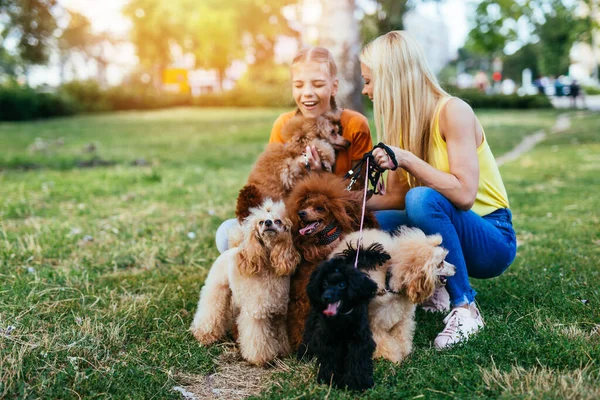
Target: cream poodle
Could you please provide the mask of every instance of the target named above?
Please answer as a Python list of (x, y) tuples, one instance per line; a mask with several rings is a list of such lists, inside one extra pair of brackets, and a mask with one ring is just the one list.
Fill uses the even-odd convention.
[[(301, 259), (292, 242), (291, 223), (285, 214), (285, 207), (283, 203), (266, 199), (260, 208), (251, 208), (249, 217), (242, 223), (241, 240), (239, 247), (231, 248), (220, 255), (211, 268), (201, 293), (196, 313), (190, 329), (196, 339), (205, 346), (222, 338), (235, 321), (238, 333), (238, 342), (242, 356), (250, 363), (261, 366), (271, 361), (278, 355), (287, 355), (291, 351), (285, 325), (289, 295), (290, 277)], [(240, 238), (232, 237), (230, 241), (237, 242)]]
[[(377, 296), (369, 303), (369, 315), (370, 325), (376, 345), (375, 357), (381, 357), (396, 363), (400, 362), (411, 353), (415, 328), (415, 306), (432, 295), (436, 287), (444, 282), (445, 277), (454, 275), (455, 267), (444, 260), (448, 251), (441, 246), (442, 239), (440, 235), (425, 235), (421, 229), (404, 227), (392, 235), (380, 230), (370, 229), (364, 230), (360, 249), (365, 249), (373, 245), (380, 244), (389, 258), (374, 269), (364, 270), (378, 286)], [(356, 246), (360, 233), (354, 232), (344, 238), (343, 242), (332, 252), (332, 256)]]

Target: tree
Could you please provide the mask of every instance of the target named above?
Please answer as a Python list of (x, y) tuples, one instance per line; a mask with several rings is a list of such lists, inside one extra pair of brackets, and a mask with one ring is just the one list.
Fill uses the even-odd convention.
[(413, 7), (413, 2), (406, 0), (377, 0), (376, 9), (374, 13), (365, 15), (361, 23), (361, 35), (365, 43), (367, 43), (384, 33), (394, 30), (403, 30), (403, 18), (405, 13)]
[[(504, 50), (509, 42), (523, 41), (522, 45), (529, 43), (536, 43), (535, 47), (538, 57), (537, 68), (541, 74), (559, 75), (567, 73), (569, 64), (569, 51), (574, 41), (584, 38), (590, 27), (589, 17), (576, 17), (574, 12), (579, 2), (559, 0), (502, 0), (498, 1), (484, 0), (477, 5), (475, 16), (475, 26), (469, 33), (466, 47), (473, 52), (487, 55), (491, 59), (504, 54)], [(518, 25), (528, 27), (525, 40), (521, 39), (517, 30)]]
[(524, 69), (530, 69), (533, 77), (537, 77), (541, 74), (538, 66), (539, 62), (539, 55), (540, 51), (538, 42), (535, 44), (529, 43), (514, 53), (505, 57), (503, 64), (503, 70), (502, 72), (504, 77), (513, 79), (516, 82), (522, 83), (522, 74)]
[(188, 17), (186, 21), (188, 25), (184, 41), (185, 50), (195, 55), (195, 62), (196, 66), (207, 68), (213, 68), (217, 70), (220, 87), (225, 76), (225, 71), (234, 59), (243, 57), (242, 48), (239, 43), (241, 36), (236, 19), (236, 11), (227, 8), (216, 10), (200, 4)]
[(338, 67), (339, 88), (337, 99), (340, 107), (353, 109), (362, 112), (360, 63), (358, 58), (361, 46), (358, 24), (354, 17), (356, 5), (354, 0), (323, 0), (322, 5), (322, 15), (319, 25), (319, 44), (329, 50), (332, 54)]
[(67, 11), (69, 18), (69, 22), (66, 28), (61, 33), (57, 40), (58, 48), (60, 55), (60, 74), (61, 82), (65, 83), (65, 69), (67, 64), (75, 52), (86, 53), (90, 38), (92, 34), (91, 27), (91, 23), (88, 18), (81, 14), (74, 11)]
[(153, 80), (156, 88), (160, 86), (162, 70), (172, 61), (171, 46), (172, 42), (182, 42), (180, 35), (178, 35), (181, 31), (175, 8), (177, 1), (166, 2), (158, 0), (132, 0), (123, 8), (123, 14), (132, 20), (131, 41), (135, 45), (138, 57), (142, 65), (153, 70)]
[(488, 56), (490, 60), (502, 54), (507, 44), (518, 39), (517, 23), (520, 18), (527, 15), (527, 1), (524, 5), (514, 0), (483, 0), (476, 7), (474, 20), (475, 26), (468, 34), (467, 42), (465, 46), (468, 50), (478, 54), (484, 54)]
[[(3, 42), (8, 37), (16, 38), (17, 42), (17, 47), (15, 57), (22, 61), (25, 65), (38, 64), (45, 64), (48, 59), (54, 33), (57, 27), (53, 11), (57, 6), (57, 0), (0, 0), (0, 17), (5, 16), (6, 22), (1, 38)], [(0, 42), (1, 47), (4, 47), (2, 42)]]
[[(381, 35), (393, 30), (400, 30), (404, 28), (403, 20), (405, 13), (412, 9), (419, 3), (435, 1), (440, 2), (444, 0), (375, 0), (376, 8), (374, 13), (364, 15), (360, 24), (360, 34), (346, 31), (357, 26), (355, 21), (343, 22), (348, 25), (329, 25), (331, 32), (330, 39), (333, 44), (338, 36), (340, 43), (331, 46), (335, 48), (341, 48), (343, 51), (338, 51), (342, 56), (335, 57), (337, 62), (342, 65), (341, 69), (344, 82), (352, 91), (351, 102), (351, 107), (358, 110), (362, 110), (361, 92), (362, 82), (360, 75), (360, 66), (358, 59), (361, 45), (369, 42)], [(324, 15), (334, 15), (338, 20), (341, 16), (335, 14), (348, 14), (348, 8), (343, 6), (335, 8), (331, 3), (340, 3), (323, 0), (324, 6), (328, 4), (330, 14), (326, 13), (324, 7)], [(356, 40), (356, 45), (348, 46), (343, 43), (353, 43), (352, 40)], [(354, 64), (344, 67), (345, 63), (350, 63), (355, 60)], [(349, 80), (353, 75), (354, 83)], [(343, 35), (348, 39), (342, 40)], [(344, 97), (337, 96), (346, 101)], [(340, 32), (345, 32), (340, 36)]]
[(200, 2), (193, 0), (174, 0), (167, 2), (160, 0), (131, 0), (124, 9), (124, 14), (133, 21), (132, 38), (141, 62), (148, 66), (153, 66), (158, 73), (173, 61), (172, 48), (178, 48), (185, 52), (195, 55), (197, 65), (218, 70), (222, 79), (225, 70), (234, 58), (243, 58), (247, 53), (258, 63), (272, 58), (277, 35), (291, 31), (281, 12), (282, 7), (293, 2), (293, 0), (232, 0), (225, 2), (214, 0), (207, 0)]
[(588, 39), (586, 35), (590, 32), (589, 27), (590, 21), (589, 17), (579, 18), (574, 16), (574, 7), (568, 7), (560, 1), (556, 0), (547, 2), (552, 6), (544, 15), (544, 23), (537, 25), (534, 32), (539, 38), (539, 59), (538, 66), (541, 73), (545, 75), (552, 75), (556, 76), (567, 74), (569, 69), (570, 61), (569, 53), (571, 48), (575, 41)]
[(405, 14), (414, 8), (420, 3), (431, 2), (437, 2), (439, 3), (445, 0), (375, 0), (376, 8), (375, 12), (364, 16), (361, 22), (361, 35), (364, 43), (367, 43), (379, 36), (393, 30), (403, 30), (404, 26), (403, 19)]

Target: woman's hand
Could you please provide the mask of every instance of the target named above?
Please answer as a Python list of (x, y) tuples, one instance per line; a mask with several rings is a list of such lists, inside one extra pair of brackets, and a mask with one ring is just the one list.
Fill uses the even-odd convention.
[[(378, 166), (384, 169), (393, 169), (395, 166), (393, 162), (385, 150), (377, 146), (372, 153)], [(394, 146), (388, 146), (394, 153), (395, 156), (398, 163), (398, 167), (402, 167), (406, 164), (403, 164), (412, 153)]]
[(305, 158), (304, 163), (306, 168), (311, 171), (320, 171), (323, 169), (320, 157), (318, 152), (315, 146), (307, 146), (305, 150)]

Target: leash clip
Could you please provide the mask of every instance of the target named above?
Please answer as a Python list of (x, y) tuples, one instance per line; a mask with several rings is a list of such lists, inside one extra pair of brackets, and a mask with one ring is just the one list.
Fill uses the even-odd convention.
[(346, 187), (346, 191), (351, 191), (352, 189), (352, 187), (356, 181), (356, 179), (354, 176), (350, 181), (349, 185)]

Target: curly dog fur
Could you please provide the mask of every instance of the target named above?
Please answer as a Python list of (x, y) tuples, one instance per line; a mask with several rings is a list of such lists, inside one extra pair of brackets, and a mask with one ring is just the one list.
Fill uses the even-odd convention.
[(285, 323), (289, 293), (289, 279), (300, 261), (300, 256), (293, 246), (291, 232), (292, 222), (286, 217), (284, 204), (267, 199), (260, 208), (253, 208), (242, 226), (243, 239), (239, 247), (231, 248), (220, 255), (211, 268), (201, 293), (196, 313), (190, 328), (195, 338), (205, 346), (222, 338), (232, 326), (235, 318), (238, 334), (238, 342), (242, 356), (252, 364), (263, 365), (273, 360), (276, 356), (289, 354), (291, 350), (288, 339)]
[[(305, 290), (311, 274), (319, 264), (326, 259), (337, 244), (345, 235), (359, 229), (362, 209), (362, 199), (363, 193), (359, 191), (353, 192), (346, 191), (347, 182), (341, 178), (329, 173), (313, 173), (296, 185), (286, 200), (286, 207), (293, 225), (293, 234), (295, 247), (301, 252), (302, 260), (296, 271), (291, 277), (290, 300), (288, 310), (287, 327), (292, 349), (296, 350), (302, 339), (305, 321), (310, 309), (310, 304)], [(379, 227), (373, 213), (366, 211), (365, 216), (364, 226), (372, 228)], [(329, 243), (328, 238), (330, 234), (339, 235), (339, 238)]]
[(299, 358), (306, 354), (316, 356), (319, 366), (317, 379), (319, 383), (330, 383), (339, 388), (347, 388), (353, 390), (364, 390), (373, 386), (373, 354), (375, 350), (375, 343), (369, 326), (368, 311), (368, 302), (376, 295), (377, 285), (362, 272), (354, 268), (354, 260), (349, 257), (335, 257), (320, 265), (312, 274), (307, 287), (307, 291), (311, 306), (303, 337), (303, 342), (298, 351)]
[[(455, 272), (454, 266), (444, 260), (448, 251), (441, 246), (442, 239), (440, 235), (425, 235), (420, 229), (403, 227), (393, 235), (379, 230), (368, 229), (363, 231), (362, 245), (366, 247), (379, 244), (389, 256), (389, 260), (372, 269), (366, 271), (370, 278), (378, 284), (378, 295), (369, 303), (369, 314), (370, 324), (377, 347), (375, 353), (375, 357), (381, 357), (396, 363), (400, 362), (411, 353), (415, 328), (415, 314), (416, 304), (420, 303), (432, 295), (437, 285), (441, 284), (445, 276), (452, 276)], [(348, 247), (357, 242), (360, 235), (358, 231), (346, 236), (344, 241), (333, 252), (332, 256), (345, 252)]]
[(309, 172), (304, 164), (304, 154), (307, 146), (315, 146), (320, 157), (324, 170), (331, 172), (335, 163), (336, 151), (347, 148), (351, 143), (341, 135), (340, 111), (332, 111), (316, 118), (307, 118), (299, 114), (291, 118), (282, 128), (282, 137), (285, 143), (271, 143), (259, 157), (249, 175), (246, 185), (241, 189), (237, 199), (236, 216), (240, 222), (247, 216), (249, 208), (254, 207), (265, 199), (282, 200), (287, 196), (297, 181), (306, 176)]

